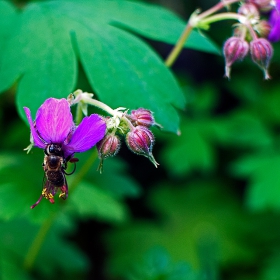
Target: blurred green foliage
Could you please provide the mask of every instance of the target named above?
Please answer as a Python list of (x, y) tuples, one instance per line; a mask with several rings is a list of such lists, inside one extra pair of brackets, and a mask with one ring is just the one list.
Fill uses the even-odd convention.
[[(233, 65), (231, 82), (222, 78), (223, 62), (215, 43), (195, 30), (173, 71), (165, 66), (159, 50), (171, 48), (168, 44), (175, 44), (186, 23), (166, 8), (136, 1), (61, 1), (34, 1), (26, 6), (24, 1), (0, 1), (0, 88), (3, 93), (0, 97), (0, 129), (1, 135), (0, 158), (0, 279), (64, 279), (161, 280), (276, 280), (280, 279), (280, 129), (280, 86), (277, 74), (280, 68), (280, 47), (275, 43), (275, 57), (271, 66), (272, 81), (263, 81), (261, 72), (247, 59), (241, 64)], [(153, 151), (160, 166), (156, 170), (147, 159), (129, 153), (123, 146), (119, 157), (105, 160), (103, 175), (96, 172), (98, 162), (96, 150), (80, 154), (76, 172), (68, 177), (69, 197), (66, 201), (57, 200), (53, 206), (45, 199), (33, 211), (29, 208), (39, 197), (42, 188), (43, 174), (42, 166), (43, 152), (35, 147), (29, 155), (22, 152), (29, 142), (29, 129), (22, 120), (22, 106), (30, 106), (34, 117), (37, 107), (48, 97), (66, 97), (75, 87), (95, 92), (100, 99), (112, 107), (122, 106), (132, 109), (142, 106), (154, 111), (157, 122), (164, 124), (165, 131), (179, 132), (180, 136), (154, 129), (157, 141)], [(174, 1), (174, 7), (187, 7), (185, 11), (197, 8), (196, 1)], [(207, 35), (220, 43), (226, 39), (213, 28)], [(188, 62), (201, 56), (204, 64), (192, 65)], [(197, 65), (200, 71), (198, 76), (190, 70)], [(199, 2), (208, 7), (209, 1)], [(91, 235), (84, 239), (87, 232)]]

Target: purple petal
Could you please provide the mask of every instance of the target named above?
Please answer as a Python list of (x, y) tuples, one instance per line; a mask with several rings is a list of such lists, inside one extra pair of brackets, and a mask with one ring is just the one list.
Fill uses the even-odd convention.
[(37, 112), (36, 117), (36, 127), (39, 133), (44, 140), (48, 143), (63, 143), (69, 133), (74, 125), (73, 122), (73, 118), (70, 109), (70, 105), (66, 99), (61, 99), (49, 98), (41, 105)]
[(31, 113), (30, 109), (26, 107), (24, 107), (24, 110), (28, 121), (30, 126), (31, 134), (33, 138), (34, 142), (34, 145), (40, 148), (42, 148), (44, 149), (46, 145), (44, 143), (39, 136), (35, 128), (32, 120)]
[(92, 147), (99, 141), (104, 137), (106, 130), (106, 124), (104, 120), (98, 115), (97, 114), (93, 114), (88, 117), (85, 117), (77, 128), (73, 134), (71, 139), (69, 143), (64, 146), (64, 150), (65, 156), (66, 157), (76, 152), (83, 152), (91, 148)]
[(276, 10), (273, 10), (271, 13), (269, 22), (271, 26), (271, 30), (269, 35), (268, 38), (271, 42), (275, 42), (280, 40), (280, 11)]

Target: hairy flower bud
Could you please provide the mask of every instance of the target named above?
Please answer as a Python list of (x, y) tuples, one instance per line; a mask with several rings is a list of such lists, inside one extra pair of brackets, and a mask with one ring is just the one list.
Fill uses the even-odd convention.
[(158, 163), (155, 160), (152, 153), (152, 150), (155, 139), (153, 134), (147, 127), (143, 126), (136, 126), (133, 130), (127, 133), (126, 138), (126, 143), (130, 150), (135, 153), (139, 155), (142, 155), (146, 157), (157, 167)]
[(149, 127), (155, 124), (154, 118), (152, 112), (149, 110), (142, 108), (140, 108), (136, 110), (132, 110), (130, 115), (128, 116), (132, 123), (137, 126), (137, 125)]
[(259, 11), (256, 5), (255, 5), (251, 3), (246, 3), (244, 4), (243, 4), (239, 7), (238, 12), (239, 14), (243, 15), (249, 19), (255, 19), (259, 18)]
[(269, 79), (270, 77), (268, 73), (268, 69), (271, 58), (273, 54), (273, 50), (272, 46), (269, 42), (269, 41), (263, 38), (259, 38), (250, 42), (250, 47), (251, 57), (252, 59), (264, 72), (265, 79)]
[(249, 50), (249, 46), (248, 42), (241, 38), (237, 37), (231, 37), (225, 42), (223, 50), (224, 55), (226, 63), (225, 72), (225, 76), (229, 78), (230, 78), (230, 68), (233, 63), (237, 60), (242, 60), (247, 54)]
[(96, 144), (97, 149), (100, 160), (101, 160), (99, 165), (98, 170), (102, 173), (103, 164), (103, 160), (108, 157), (112, 157), (116, 155), (118, 152), (120, 148), (121, 144), (120, 138), (117, 135), (113, 134), (108, 134), (100, 141)]
[(262, 37), (267, 37), (269, 34), (271, 30), (271, 26), (268, 21), (264, 20), (259, 21), (255, 26), (254, 24), (254, 29), (257, 31), (261, 38)]
[(273, 4), (273, 0), (247, 0), (248, 4), (249, 3), (255, 4), (261, 11), (268, 11), (272, 9), (274, 5)]

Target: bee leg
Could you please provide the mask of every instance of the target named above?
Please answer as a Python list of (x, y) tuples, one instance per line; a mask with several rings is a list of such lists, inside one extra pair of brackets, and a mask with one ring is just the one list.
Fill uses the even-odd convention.
[(30, 207), (32, 209), (38, 205), (42, 199), (43, 195), (41, 195), (37, 202)]
[(67, 200), (68, 194), (68, 185), (65, 177), (64, 179), (64, 185), (60, 188), (61, 190), (61, 194), (60, 192), (59, 197), (65, 200), (66, 198)]
[(64, 174), (69, 175), (71, 175), (75, 172), (76, 168), (76, 162), (72, 162), (74, 163), (74, 168), (72, 172), (68, 173), (65, 172), (65, 169), (68, 167), (65, 167), (64, 172)]
[(79, 159), (77, 158), (72, 158), (68, 160), (70, 161), (68, 162), (75, 163), (79, 161)]

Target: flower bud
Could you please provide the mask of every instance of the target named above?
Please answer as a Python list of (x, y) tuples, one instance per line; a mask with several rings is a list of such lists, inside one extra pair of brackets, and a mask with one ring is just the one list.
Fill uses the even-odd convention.
[(143, 108), (139, 108), (139, 109), (131, 111), (131, 115), (129, 115), (129, 117), (132, 123), (137, 126), (137, 125), (149, 127), (155, 124), (154, 118), (152, 112), (149, 110)]
[(273, 54), (273, 50), (272, 46), (269, 42), (269, 41), (263, 38), (259, 38), (250, 42), (250, 47), (251, 57), (253, 61), (254, 62), (264, 71), (265, 79), (269, 79), (270, 77), (268, 73), (268, 68), (271, 58)]
[(246, 18), (250, 19), (254, 19), (259, 18), (259, 11), (256, 5), (255, 5), (251, 3), (245, 3), (240, 6), (238, 10), (238, 13), (245, 16)]
[(248, 4), (249, 3), (255, 4), (261, 11), (268, 11), (272, 9), (273, 7), (273, 0), (247, 0)]
[(223, 50), (224, 55), (226, 63), (225, 72), (225, 76), (229, 78), (230, 78), (230, 68), (233, 63), (237, 60), (242, 60), (247, 54), (249, 50), (249, 44), (244, 39), (237, 37), (231, 37), (225, 42)]
[(261, 38), (262, 37), (267, 37), (269, 34), (271, 30), (271, 26), (268, 21), (264, 20), (259, 21), (257, 24), (254, 25), (254, 29), (257, 31)]
[(98, 170), (102, 173), (103, 164), (103, 160), (108, 157), (112, 157), (116, 155), (118, 152), (120, 148), (121, 144), (120, 138), (117, 135), (113, 134), (108, 134), (100, 141), (96, 144), (97, 149), (100, 160), (101, 160), (99, 165)]
[(155, 160), (152, 153), (153, 143), (154, 145), (155, 139), (153, 134), (147, 127), (143, 126), (136, 126), (133, 130), (127, 133), (126, 138), (126, 143), (130, 150), (135, 153), (139, 155), (142, 155), (146, 157), (157, 167), (158, 163)]

